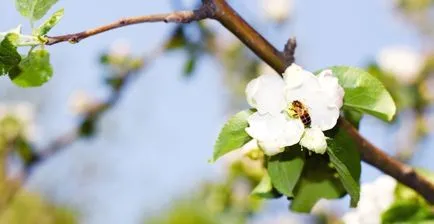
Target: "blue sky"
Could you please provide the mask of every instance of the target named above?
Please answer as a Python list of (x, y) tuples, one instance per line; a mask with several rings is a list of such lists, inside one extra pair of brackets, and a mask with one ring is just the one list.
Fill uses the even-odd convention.
[[(209, 178), (215, 167), (207, 162), (212, 152), (213, 141), (226, 117), (227, 95), (222, 78), (222, 69), (208, 57), (202, 60), (194, 77), (189, 80), (182, 78), (181, 71), (185, 59), (183, 53), (171, 53), (157, 60), (132, 83), (117, 106), (105, 115), (99, 124), (99, 134), (97, 138), (78, 142), (40, 167), (29, 182), (29, 187), (46, 195), (53, 201), (79, 207), (86, 217), (86, 223), (136, 223), (143, 216), (151, 214), (175, 198), (192, 189), (204, 178)], [(298, 41), (297, 62), (310, 70), (315, 70), (333, 65), (347, 65), (362, 66), (374, 58), (379, 49), (391, 45), (409, 45), (417, 49), (419, 45), (417, 32), (393, 11), (390, 1), (367, 0), (357, 1), (333, 0), (329, 1), (299, 0), (295, 2), (295, 11), (290, 22), (281, 26), (271, 25), (260, 19), (261, 9), (257, 1), (240, 0), (232, 1), (235, 8), (276, 46), (283, 46), (289, 36), (296, 36)], [(0, 79), (0, 96), (3, 101), (32, 101), (37, 108), (38, 144), (43, 145), (49, 140), (73, 127), (76, 120), (67, 103), (71, 94), (79, 89), (87, 91), (97, 97), (103, 97), (107, 94), (102, 82), (103, 72), (97, 57), (115, 41), (123, 40), (131, 44), (134, 53), (141, 54), (151, 51), (163, 41), (174, 25), (161, 23), (136, 25), (105, 33), (96, 37), (87, 39), (75, 45), (61, 44), (49, 47), (55, 72), (53, 79), (45, 87), (34, 89), (20, 89), (11, 85), (6, 78)], [(171, 11), (170, 1), (133, 0), (115, 1), (71, 1), (61, 0), (52, 11), (65, 7), (65, 17), (51, 33), (60, 34), (75, 32), (110, 22), (122, 17)], [(381, 121), (366, 119), (362, 125), (362, 133), (380, 147), (390, 150), (393, 146), (393, 128), (385, 128)], [(14, 9), (13, 1), (1, 0), (3, 9), (0, 22), (0, 30), (6, 30), (25, 22)], [(364, 180), (371, 180), (376, 173), (372, 168), (364, 167)]]

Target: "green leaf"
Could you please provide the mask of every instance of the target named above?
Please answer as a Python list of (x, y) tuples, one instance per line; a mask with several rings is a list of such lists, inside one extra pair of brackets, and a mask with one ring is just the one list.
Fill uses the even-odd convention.
[(334, 75), (336, 75), (339, 80), (340, 85), (344, 88), (345, 92), (344, 101), (344, 108), (348, 109), (352, 109), (370, 114), (386, 121), (392, 120), (396, 112), (396, 106), (391, 96), (383, 84), (373, 76), (361, 69), (352, 67), (342, 66), (330, 67)]
[(382, 223), (386, 224), (399, 223), (421, 223), (424, 221), (434, 221), (434, 214), (431, 208), (427, 205), (420, 204), (416, 201), (396, 201), (390, 208), (383, 213), (381, 217), (382, 219)]
[(33, 87), (40, 86), (52, 78), (53, 71), (49, 61), (50, 57), (48, 51), (44, 50), (35, 50), (30, 52), (28, 56), (21, 61), (18, 66), (15, 67), (10, 71), (9, 76), (13, 83), (21, 87)]
[(193, 73), (196, 67), (197, 63), (197, 57), (193, 55), (186, 61), (186, 62), (183, 69), (183, 73), (184, 77), (190, 77)]
[(336, 175), (336, 171), (328, 166), (328, 159), (324, 156), (315, 154), (306, 159), (305, 167), (304, 167), (302, 175), (294, 191), (295, 195), (291, 204), (291, 210), (298, 212), (310, 212), (315, 203), (322, 198), (331, 199), (339, 198), (345, 195), (346, 192), (341, 183)]
[(182, 48), (188, 43), (184, 30), (184, 27), (182, 26), (178, 26), (174, 31), (170, 39), (166, 42), (165, 47), (168, 50), (173, 50), (177, 49)]
[(18, 35), (14, 33), (11, 33), (6, 35), (4, 39), (0, 42), (0, 75), (4, 75), (8, 73), (11, 69), (12, 68), (19, 64), (21, 60), (21, 56), (20, 55), (17, 51), (17, 47), (15, 45), (16, 40), (18, 39)]
[(268, 173), (265, 173), (259, 184), (254, 188), (251, 194), (251, 195), (256, 196), (262, 198), (277, 198), (281, 196), (273, 187), (270, 176), (269, 177)]
[(229, 152), (239, 148), (252, 139), (245, 131), (245, 129), (248, 125), (247, 119), (252, 113), (253, 115), (253, 110), (244, 110), (231, 117), (223, 127), (219, 135), (214, 147), (213, 161), (215, 161), (222, 156)]
[(41, 19), (48, 11), (58, 0), (15, 0), (15, 4), (18, 11), (19, 11), (21, 15), (31, 20), (31, 21), (35, 21)]
[(359, 151), (357, 149), (357, 144), (354, 143), (348, 133), (337, 126), (336, 128), (326, 134), (333, 137), (328, 141), (328, 147), (327, 152), (329, 156), (330, 161), (336, 170), (343, 185), (346, 190), (351, 197), (351, 207), (356, 207), (360, 197), (360, 186), (359, 181), (361, 173), (361, 160)]
[(270, 178), (273, 185), (278, 191), (285, 195), (289, 197), (293, 197), (293, 191), (299, 179), (302, 172), (305, 161), (304, 151), (303, 153), (298, 145), (286, 149), (285, 151), (269, 158), (267, 167)]
[(50, 18), (43, 23), (36, 29), (34, 33), (37, 35), (42, 36), (47, 34), (62, 18), (64, 14), (64, 9), (59, 9), (61, 10), (56, 11)]
[(344, 162), (345, 158), (341, 157), (350, 156), (352, 156), (347, 154), (349, 153), (341, 153), (346, 149), (342, 149), (338, 147), (329, 146), (327, 149), (328, 154), (330, 158), (331, 163), (333, 164), (337, 171), (341, 181), (344, 187), (351, 197), (351, 201), (350, 203), (351, 207), (357, 207), (357, 204), (360, 198), (360, 186), (358, 182), (354, 179), (349, 170), (349, 167), (351, 167), (351, 163), (348, 167)]

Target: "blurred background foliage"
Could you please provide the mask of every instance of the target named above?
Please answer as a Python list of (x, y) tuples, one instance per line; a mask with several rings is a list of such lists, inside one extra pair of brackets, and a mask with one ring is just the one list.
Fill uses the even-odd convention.
[[(171, 28), (171, 32), (154, 50), (138, 56), (127, 44), (115, 44), (100, 57), (104, 75), (103, 78), (105, 98), (84, 93), (76, 94), (70, 105), (77, 117), (77, 123), (70, 131), (53, 140), (49, 140), (47, 149), (34, 143), (38, 131), (33, 118), (34, 109), (28, 103), (0, 104), (0, 223), (36, 223), (40, 224), (63, 223), (76, 223), (85, 216), (78, 208), (46, 200), (36, 192), (30, 192), (26, 187), (26, 180), (41, 163), (81, 138), (98, 137), (99, 127), (98, 122), (104, 113), (117, 104), (128, 84), (161, 55), (183, 54), (182, 69), (179, 75), (188, 82), (197, 76), (207, 76), (198, 71), (202, 62), (211, 59), (222, 69), (222, 79), (229, 96), (226, 107), (228, 115), (246, 106), (244, 90), (248, 81), (260, 74), (273, 73), (272, 69), (262, 62), (248, 49), (216, 23), (204, 21), (187, 25), (177, 25)], [(240, 155), (232, 152), (215, 165), (221, 169), (221, 175), (211, 180), (204, 180), (174, 202), (169, 203), (166, 209), (140, 218), (143, 223), (159, 224), (210, 223), (302, 223), (306, 222), (321, 223), (369, 223), (366, 219), (366, 211), (360, 211), (365, 207), (377, 208), (375, 219), (372, 223), (419, 222), (434, 219), (432, 207), (410, 189), (390, 181), (369, 183), (362, 187), (362, 199), (360, 207), (347, 213), (341, 211), (339, 204), (327, 202), (318, 203), (311, 216), (283, 217), (276, 215), (269, 217), (260, 217), (267, 209), (267, 204), (262, 198), (280, 198), (275, 194), (264, 194), (263, 188), (267, 188), (266, 182), (261, 182), (266, 176), (261, 155)], [(432, 43), (434, 22), (433, 11), (434, 1), (426, 0), (398, 0), (393, 2), (397, 16), (409, 22), (417, 31), (421, 44), (421, 51), (405, 46), (392, 46), (381, 51), (376, 57), (365, 63), (365, 69), (383, 82), (394, 98), (398, 106), (399, 114), (391, 125), (397, 129), (397, 149), (392, 152), (393, 156), (403, 161), (411, 163), (419, 145), (428, 138), (434, 124), (433, 104), (434, 100), (434, 56)], [(265, 26), (284, 27), (296, 19), (293, 0), (256, 1), (261, 12), (252, 12), (257, 17), (248, 19), (260, 25), (262, 20), (266, 22)], [(173, 0), (171, 3), (174, 9), (184, 8), (182, 1)], [(380, 184), (386, 193), (372, 196)], [(246, 1), (229, 1), (237, 7), (244, 4), (251, 4)], [(393, 195), (393, 199), (387, 200), (381, 197), (388, 194)], [(200, 4), (194, 0), (191, 6)], [(428, 171), (420, 171), (431, 177)], [(126, 116), (120, 119), (134, 119)], [(369, 210), (371, 217), (375, 211)]]

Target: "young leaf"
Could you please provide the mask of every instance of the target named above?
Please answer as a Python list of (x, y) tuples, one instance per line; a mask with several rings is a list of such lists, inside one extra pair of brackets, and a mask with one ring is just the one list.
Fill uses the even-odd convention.
[(61, 10), (56, 11), (50, 18), (43, 23), (36, 29), (34, 33), (37, 35), (42, 36), (47, 34), (62, 18), (64, 14), (64, 9), (59, 9)]
[(331, 162), (334, 166), (345, 189), (351, 197), (351, 207), (356, 207), (360, 197), (360, 186), (359, 182), (361, 171), (361, 163), (360, 154), (357, 149), (357, 145), (355, 144), (344, 130), (338, 128), (331, 131), (336, 131), (333, 134), (333, 138), (328, 141), (328, 145), (327, 152), (329, 156)]
[(183, 48), (187, 43), (188, 42), (184, 31), (185, 27), (183, 26), (178, 26), (171, 35), (170, 39), (166, 42), (165, 47), (168, 50), (173, 50), (181, 48)]
[(192, 55), (191, 55), (189, 59), (188, 59), (184, 65), (183, 72), (183, 76), (186, 77), (191, 77), (195, 69), (197, 64), (197, 60), (198, 58), (194, 54)]
[(35, 21), (41, 19), (48, 11), (58, 0), (15, 0), (15, 4), (17, 9), (20, 13), (23, 16), (31, 20), (31, 21)]
[(53, 71), (49, 61), (49, 55), (48, 51), (44, 50), (34, 50), (15, 67), (10, 71), (9, 76), (13, 83), (21, 87), (33, 87), (40, 86), (46, 82), (52, 77)]
[(299, 146), (295, 146), (289, 148), (283, 152), (269, 158), (267, 167), (269, 176), (274, 187), (280, 192), (285, 195), (289, 197), (293, 197), (293, 191), (299, 179), (302, 172), (305, 160), (304, 152), (300, 150)]
[(19, 64), (21, 60), (21, 56), (20, 55), (17, 51), (17, 47), (15, 45), (16, 40), (18, 39), (18, 35), (14, 33), (10, 33), (5, 36), (5, 37), (0, 43), (0, 75), (4, 75), (8, 73), (11, 69), (12, 68)]
[(396, 112), (396, 106), (390, 94), (381, 82), (373, 76), (361, 69), (352, 67), (342, 66), (330, 67), (334, 75), (336, 75), (339, 80), (340, 85), (344, 88), (345, 92), (344, 101), (344, 108), (353, 109), (367, 113), (387, 121), (392, 120)]
[(222, 129), (215, 144), (214, 149), (213, 161), (215, 161), (222, 156), (231, 151), (239, 148), (252, 139), (245, 131), (245, 129), (248, 125), (247, 118), (254, 112), (251, 110), (245, 110), (238, 113), (229, 119)]
[(335, 177), (335, 171), (328, 166), (328, 160), (324, 156), (314, 155), (306, 159), (305, 167), (304, 167), (302, 175), (294, 191), (295, 196), (294, 197), (291, 204), (291, 210), (298, 212), (310, 212), (315, 203), (322, 198), (331, 199), (339, 198), (345, 195), (345, 190), (338, 178)]
[(270, 177), (268, 174), (269, 173), (265, 173), (259, 184), (254, 188), (251, 194), (251, 195), (256, 196), (262, 198), (277, 198), (281, 196), (281, 194), (280, 194), (273, 188)]

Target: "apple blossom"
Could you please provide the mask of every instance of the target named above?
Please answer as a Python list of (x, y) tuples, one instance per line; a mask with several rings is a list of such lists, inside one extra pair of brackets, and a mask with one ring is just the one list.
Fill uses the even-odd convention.
[(377, 178), (374, 182), (370, 183), (366, 183), (361, 186), (361, 195), (359, 203), (357, 208), (353, 209), (347, 213), (342, 217), (343, 222), (347, 224), (368, 224), (381, 223), (381, 215), (393, 202), (395, 198), (394, 195), (395, 189), (397, 184), (396, 180), (389, 176), (384, 175)]
[(377, 57), (377, 61), (379, 65), (383, 70), (392, 74), (401, 82), (405, 84), (410, 84), (414, 83), (417, 79), (423, 67), (424, 63), (424, 59), (422, 55), (413, 49), (409, 47), (403, 46), (396, 46), (392, 47), (388, 47), (381, 50)]
[[(248, 118), (249, 127), (246, 128), (246, 132), (253, 138), (256, 139), (259, 146), (267, 155), (274, 155), (284, 151), (284, 148), (298, 143), (302, 146), (310, 150), (321, 154), (325, 152), (327, 147), (326, 138), (322, 132), (332, 128), (336, 125), (343, 102), (344, 91), (330, 70), (326, 70), (322, 72), (317, 76), (303, 69), (296, 64), (292, 64), (283, 74), (283, 78), (275, 74), (265, 74), (249, 82), (246, 88), (246, 94), (248, 103), (258, 111)], [(303, 105), (311, 120), (308, 124), (303, 122), (293, 105), (296, 100)]]

